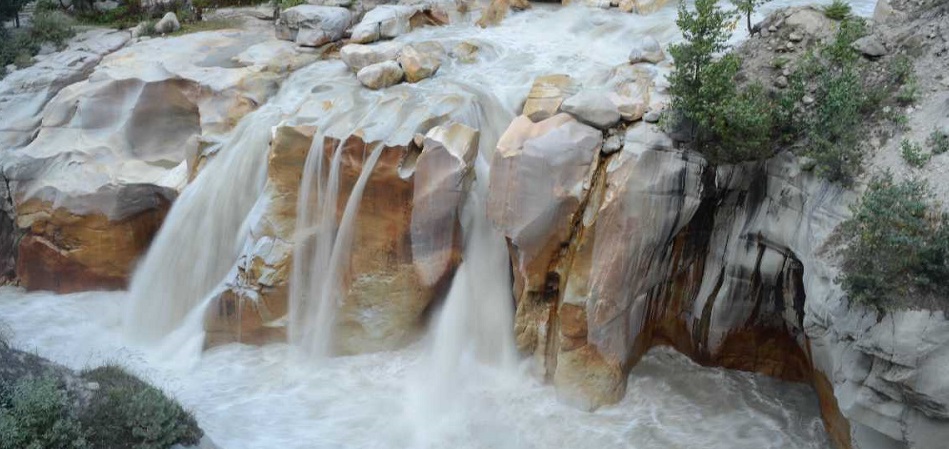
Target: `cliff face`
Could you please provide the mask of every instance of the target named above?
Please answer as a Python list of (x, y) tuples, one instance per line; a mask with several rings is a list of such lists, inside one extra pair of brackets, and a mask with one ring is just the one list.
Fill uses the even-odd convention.
[[(516, 327), (520, 349), (535, 356), (564, 399), (587, 409), (618, 401), (624, 394), (628, 371), (650, 347), (669, 344), (702, 364), (764, 373), (787, 380), (812, 383), (819, 394), (827, 428), (838, 447), (921, 447), (937, 447), (935, 438), (945, 438), (947, 391), (936, 379), (947, 365), (947, 320), (942, 312), (904, 311), (881, 315), (848, 302), (833, 280), (836, 275), (829, 244), (834, 228), (848, 216), (854, 194), (802, 171), (793, 156), (780, 156), (767, 162), (712, 168), (697, 154), (676, 150), (652, 125), (638, 124), (629, 129), (623, 151), (605, 158), (586, 176), (584, 195), (565, 216), (577, 217), (570, 235), (564, 240), (559, 223), (534, 221), (533, 234), (550, 236), (549, 244), (559, 249), (546, 258), (521, 243), (519, 233), (508, 233), (512, 260), (518, 278)], [(530, 195), (531, 186), (502, 184)], [(542, 195), (533, 194), (530, 202), (553, 204)], [(553, 191), (570, 190), (572, 183), (553, 186)]]

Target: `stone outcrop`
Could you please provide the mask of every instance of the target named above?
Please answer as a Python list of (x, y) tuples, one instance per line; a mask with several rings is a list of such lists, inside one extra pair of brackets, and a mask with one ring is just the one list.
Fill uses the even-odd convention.
[[(214, 140), (274, 93), (281, 75), (268, 71), (269, 59), (247, 66), (236, 65), (228, 59), (261, 40), (251, 33), (229, 31), (195, 34), (169, 39), (153, 39), (133, 45), (106, 57), (87, 80), (63, 88), (43, 109), (42, 123), (27, 146), (9, 150), (5, 156), (3, 170), (8, 183), (16, 226), (20, 233), (16, 270), (20, 283), (30, 289), (44, 289), (62, 292), (103, 288), (124, 288), (135, 260), (144, 252), (177, 193), (200, 164), (205, 149), (213, 146)], [(306, 58), (293, 56), (280, 61), (286, 68), (303, 62)]]
[(559, 74), (538, 77), (533, 84), (525, 102), (522, 113), (533, 121), (537, 122), (551, 117), (557, 113), (565, 99), (576, 93), (579, 87), (577, 81), (567, 75)]
[(341, 39), (345, 31), (351, 25), (352, 17), (350, 11), (345, 8), (333, 6), (300, 5), (281, 11), (279, 20), (275, 24), (277, 38), (291, 41), (303, 46), (317, 47)]
[[(623, 150), (603, 158), (580, 179), (557, 185), (527, 177), (512, 177), (504, 169), (492, 172), (491, 196), (531, 196), (537, 202), (558, 192), (579, 192), (554, 213), (538, 214), (532, 207), (497, 207), (504, 219), (495, 221), (508, 238), (515, 278), (517, 344), (522, 352), (532, 355), (564, 400), (588, 410), (623, 398), (628, 371), (651, 346), (669, 345), (704, 364), (763, 373), (816, 386), (828, 432), (839, 447), (851, 447), (851, 442), (888, 441), (883, 447), (935, 447), (936, 438), (946, 438), (949, 396), (931, 379), (949, 363), (949, 322), (942, 312), (900, 311), (883, 315), (848, 302), (833, 280), (837, 276), (828, 246), (833, 229), (847, 216), (853, 194), (800, 169), (799, 163), (787, 154), (765, 162), (712, 168), (697, 154), (674, 149), (671, 140), (652, 125), (638, 122), (628, 129)], [(525, 234), (539, 239), (525, 244)]]

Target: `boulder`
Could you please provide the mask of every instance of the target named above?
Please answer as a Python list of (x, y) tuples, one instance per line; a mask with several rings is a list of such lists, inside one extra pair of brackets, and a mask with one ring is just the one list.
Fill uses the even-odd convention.
[(386, 61), (363, 67), (357, 74), (357, 78), (361, 84), (370, 89), (376, 90), (391, 86), (402, 82), (404, 76), (404, 72), (398, 63), (394, 61)]
[(641, 119), (648, 109), (650, 96), (648, 87), (643, 82), (636, 82), (634, 83), (624, 83), (617, 87), (614, 91), (607, 94), (608, 98), (616, 107), (623, 120), (628, 121), (635, 121)]
[(352, 19), (350, 11), (342, 7), (332, 6), (300, 5), (282, 11), (278, 20), (275, 25), (275, 29), (277, 38), (294, 42), (302, 46), (316, 47), (342, 39), (345, 30), (350, 26)]
[(164, 34), (171, 33), (180, 29), (181, 27), (177, 17), (174, 12), (168, 12), (154, 25), (154, 29), (156, 33)]
[(572, 114), (580, 120), (586, 123), (601, 129), (607, 129), (617, 124), (622, 117), (616, 103), (612, 100), (610, 94), (595, 90), (584, 90), (564, 100), (561, 109), (565, 112)]
[(654, 38), (650, 36), (646, 36), (634, 45), (629, 54), (629, 62), (633, 64), (643, 62), (657, 64), (665, 59), (665, 55), (658, 41)]
[(531, 8), (530, 2), (526, 0), (492, 0), (483, 10), (482, 15), (476, 24), (483, 28), (490, 26), (496, 26), (505, 18), (510, 10), (522, 10)]
[(522, 114), (536, 122), (549, 118), (558, 113), (565, 98), (569, 97), (575, 94), (579, 88), (577, 81), (568, 75), (556, 74), (542, 76), (535, 79), (523, 108)]
[(883, 56), (887, 54), (887, 50), (880, 37), (874, 34), (871, 34), (858, 39), (852, 43), (851, 47), (863, 55), (870, 58), (875, 58)]
[(463, 41), (456, 45), (451, 51), (450, 55), (454, 58), (463, 63), (472, 63), (477, 61), (480, 48), (477, 44), (469, 41)]
[(441, 60), (445, 53), (440, 44), (434, 43), (407, 45), (398, 57), (398, 61), (404, 71), (407, 82), (414, 83), (433, 76), (441, 66)]
[(340, 59), (354, 72), (358, 72), (365, 67), (385, 61), (393, 61), (397, 60), (404, 46), (401, 42), (390, 41), (371, 45), (355, 44), (347, 44), (340, 49)]
[(423, 5), (379, 5), (367, 13), (360, 22), (353, 28), (351, 41), (358, 43), (368, 43), (383, 39), (391, 39), (407, 33), (412, 30), (427, 25), (441, 25), (447, 23), (447, 18), (434, 12), (429, 8)]

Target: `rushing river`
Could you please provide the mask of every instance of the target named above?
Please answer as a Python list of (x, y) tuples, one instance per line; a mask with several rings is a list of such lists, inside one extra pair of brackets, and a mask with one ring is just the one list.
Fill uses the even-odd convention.
[(124, 341), (120, 329), (124, 293), (87, 293), (67, 295), (25, 294), (14, 288), (0, 289), (0, 314), (13, 344), (77, 369), (116, 361), (158, 385), (192, 410), (207, 433), (224, 449), (365, 448), (513, 448), (758, 449), (829, 448), (814, 393), (806, 386), (775, 381), (763, 376), (701, 367), (670, 350), (652, 350), (631, 373), (627, 396), (621, 403), (588, 413), (557, 403), (554, 390), (525, 375), (499, 373), (483, 366), (467, 373), (469, 381), (460, 383), (449, 399), (459, 405), (432, 416), (412, 400), (417, 383), (411, 381), (423, 357), (420, 346), (397, 352), (335, 358), (317, 365), (300, 359), (289, 345), (250, 346), (233, 344), (208, 350), (198, 359), (167, 358), (160, 348), (134, 347)]
[[(386, 94), (358, 88), (351, 73), (337, 62), (320, 62), (291, 75), (276, 98), (246, 118), (220, 145), (220, 153), (177, 201), (152, 249), (140, 266), (130, 292), (52, 295), (0, 288), (0, 329), (14, 345), (77, 369), (116, 362), (162, 387), (195, 413), (202, 427), (222, 449), (261, 448), (475, 448), (796, 449), (829, 447), (815, 395), (808, 386), (783, 383), (757, 375), (700, 367), (670, 350), (654, 349), (633, 369), (624, 401), (589, 413), (558, 403), (555, 391), (530, 375), (531, 368), (510, 354), (485, 365), (482, 355), (469, 356), (466, 345), (484, 346), (471, 351), (505, 354), (511, 349), (509, 296), (502, 242), (477, 212), (483, 193), (473, 194), (465, 233), (473, 238), (442, 314), (433, 322), (428, 338), (402, 351), (315, 360), (295, 346), (278, 344), (260, 347), (232, 344), (201, 352), (200, 313), (195, 313), (237, 258), (233, 244), (247, 233), (244, 223), (265, 182), (261, 170), (271, 127), (285, 121), (305, 121), (306, 104), (345, 88), (355, 99), (343, 115), (318, 118), (321, 129), (355, 131), (364, 124), (385, 140), (385, 120), (375, 120)], [(494, 142), (519, 107), (536, 76), (566, 72), (581, 80), (593, 80), (624, 60), (634, 37), (649, 34), (666, 44), (678, 38), (673, 4), (647, 17), (591, 9), (542, 7), (512, 16), (499, 27), (482, 30), (469, 24), (423, 29), (399, 39), (407, 41), (438, 40), (448, 47), (463, 40), (477, 40), (485, 57), (477, 64), (447, 63), (430, 82), (394, 88), (412, 101), (423, 101), (434, 92), (452, 89), (471, 93), (480, 104), (480, 115), (471, 119), (483, 134), (478, 176), (484, 179)], [(853, 2), (855, 12), (865, 15), (872, 11), (873, 1)], [(766, 11), (796, 3), (780, 0), (765, 5)], [(249, 179), (241, 189), (231, 189), (233, 179)], [(501, 323), (501, 329), (483, 327), (482, 322)], [(177, 328), (172, 338), (160, 339)], [(478, 301), (488, 295), (496, 301)]]

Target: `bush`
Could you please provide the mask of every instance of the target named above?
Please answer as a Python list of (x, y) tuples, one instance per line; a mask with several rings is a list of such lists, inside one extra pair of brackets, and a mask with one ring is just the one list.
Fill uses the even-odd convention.
[(845, 0), (834, 0), (831, 4), (824, 7), (823, 10), (825, 16), (833, 20), (843, 20), (847, 18), (851, 15), (851, 6)]
[(85, 433), (77, 420), (69, 415), (67, 407), (68, 401), (66, 393), (59, 389), (57, 381), (49, 377), (37, 378), (25, 378), (20, 380), (10, 389), (6, 391), (0, 390), (0, 449), (85, 449), (91, 447), (85, 437)]
[(175, 444), (190, 445), (197, 444), (203, 434), (193, 417), (174, 401), (168, 398), (160, 391), (115, 366), (106, 366), (83, 373), (83, 378), (100, 384), (100, 391), (80, 418), (85, 427), (92, 430), (89, 438), (94, 447), (121, 447), (139, 449), (165, 449)]
[(732, 53), (716, 59), (715, 55), (725, 50), (734, 14), (717, 8), (715, 0), (696, 0), (694, 13), (689, 11), (684, 3), (680, 5), (676, 23), (683, 32), (684, 42), (670, 47), (669, 51), (675, 62), (675, 70), (669, 77), (673, 109), (676, 114), (674, 126), (689, 123), (694, 137), (696, 149), (704, 153), (712, 163), (732, 163), (763, 158), (771, 155), (769, 142), (771, 125), (768, 101), (763, 89), (756, 85), (741, 89), (737, 86), (736, 76), (741, 66), (740, 58)]
[(904, 160), (911, 166), (915, 168), (923, 168), (932, 156), (930, 154), (924, 153), (921, 146), (905, 138), (901, 143), (901, 153)]
[(66, 40), (74, 35), (72, 27), (74, 21), (70, 17), (61, 11), (56, 10), (52, 11), (46, 11), (34, 13), (31, 33), (33, 40), (40, 43), (49, 42), (58, 45), (62, 45)]
[(934, 130), (927, 138), (927, 143), (931, 149), (932, 155), (937, 155), (949, 152), (949, 134), (942, 132), (938, 130)]
[(946, 297), (949, 293), (949, 216), (935, 213), (935, 207), (930, 204), (932, 194), (925, 182), (914, 180), (895, 183), (889, 173), (873, 179), (861, 200), (853, 209), (854, 216), (843, 225), (843, 230), (850, 243), (842, 252), (842, 275), (838, 280), (852, 300), (874, 306), (882, 310), (909, 302), (918, 303), (923, 301), (943, 307), (947, 305)]

